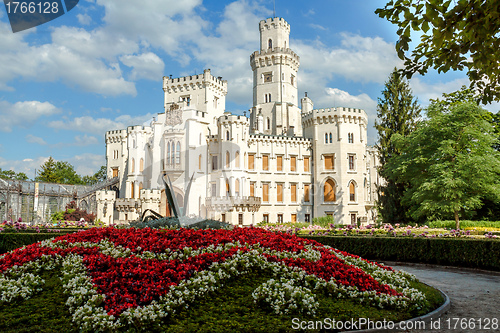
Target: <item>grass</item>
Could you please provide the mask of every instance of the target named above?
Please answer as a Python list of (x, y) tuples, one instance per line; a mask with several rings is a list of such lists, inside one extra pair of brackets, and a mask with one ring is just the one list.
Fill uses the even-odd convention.
[[(429, 308), (423, 311), (411, 313), (380, 309), (360, 304), (350, 300), (330, 298), (322, 295), (317, 295), (320, 306), (315, 317), (303, 315), (276, 315), (271, 313), (269, 309), (263, 309), (254, 303), (251, 294), (260, 285), (272, 277), (271, 272), (255, 271), (248, 275), (231, 280), (216, 292), (207, 295), (202, 299), (170, 317), (165, 320), (160, 327), (142, 327), (149, 332), (298, 332), (292, 329), (292, 319), (297, 316), (301, 320), (321, 320), (328, 318), (346, 321), (352, 318), (369, 318), (374, 321), (383, 319), (397, 321), (414, 317), (425, 314), (438, 307), (443, 301), (440, 293), (436, 290), (420, 283), (416, 283), (412, 285), (425, 293), (429, 303)], [(41, 273), (46, 282), (43, 291), (37, 294), (30, 299), (0, 306), (0, 332), (77, 332), (78, 328), (73, 326), (70, 315), (64, 304), (66, 298), (62, 292), (62, 287), (57, 270)], [(123, 331), (135, 332), (139, 328), (129, 327)]]

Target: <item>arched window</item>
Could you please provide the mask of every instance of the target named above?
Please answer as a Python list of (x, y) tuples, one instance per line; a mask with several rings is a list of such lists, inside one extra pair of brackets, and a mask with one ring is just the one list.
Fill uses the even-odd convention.
[(265, 94), (265, 103), (269, 102), (268, 101), (268, 96), (269, 95)]
[(325, 183), (324, 188), (324, 202), (334, 202), (336, 199), (336, 193), (335, 195), (336, 189), (335, 184), (333, 180), (332, 179), (328, 179)]
[(270, 127), (270, 119), (271, 118), (267, 117), (267, 128), (269, 131)]
[(269, 99), (268, 97), (270, 103), (272, 101), (271, 98), (271, 94), (269, 92)]
[(139, 172), (140, 172), (142, 173), (144, 169), (144, 160), (142, 157), (140, 160)]
[(226, 196), (229, 197), (230, 195), (230, 188), (229, 181), (230, 180), (226, 179)]
[(269, 39), (268, 42), (268, 48), (271, 49), (273, 48), (272, 41), (272, 39)]
[(226, 133), (226, 140), (229, 141), (230, 139), (230, 134), (228, 130)]
[(235, 154), (235, 166), (236, 168), (240, 168), (240, 155), (238, 150)]
[(167, 165), (171, 164), (171, 148), (170, 143), (167, 143), (167, 155), (166, 162), (167, 160)]
[(325, 133), (325, 143), (328, 143), (328, 133)]
[(288, 47), (286, 45), (286, 41), (284, 41), (284, 48)]
[(131, 163), (131, 172), (134, 173), (135, 171), (135, 160), (136, 159), (132, 158)]
[(141, 181), (139, 184), (139, 199), (141, 196), (141, 191), (143, 188), (143, 184)]
[(135, 185), (132, 181), (131, 184), (131, 196), (129, 197), (134, 198), (135, 196)]
[(239, 179), (236, 179), (235, 182), (235, 196), (237, 197), (239, 196), (239, 192), (240, 184)]
[(201, 146), (202, 140), (202, 133), (200, 133), (199, 138), (199, 143)]
[(329, 142), (332, 143), (332, 133), (329, 133)]
[(200, 153), (199, 158), (199, 170), (203, 169), (202, 168), (202, 156)]
[(230, 154), (228, 150), (226, 153), (226, 168), (230, 168)]
[(171, 157), (170, 164), (172, 164), (173, 165), (175, 161), (175, 145), (173, 141), (171, 143)]
[(176, 153), (176, 164), (180, 164), (180, 142), (177, 142)]
[(349, 199), (351, 202), (355, 202), (356, 201), (355, 192), (355, 182), (353, 181), (351, 181), (349, 185)]

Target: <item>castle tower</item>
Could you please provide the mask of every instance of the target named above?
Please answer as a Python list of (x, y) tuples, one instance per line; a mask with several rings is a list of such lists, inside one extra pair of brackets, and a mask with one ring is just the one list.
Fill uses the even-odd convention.
[[(297, 73), (300, 63), (299, 58), (289, 47), (290, 25), (282, 18), (269, 18), (259, 23), (260, 35), (260, 51), (255, 51), (250, 57), (250, 62), (253, 72), (253, 107), (251, 111), (251, 133), (260, 133), (273, 135), (302, 136), (300, 109), (298, 108)], [(260, 113), (264, 123), (258, 123)]]

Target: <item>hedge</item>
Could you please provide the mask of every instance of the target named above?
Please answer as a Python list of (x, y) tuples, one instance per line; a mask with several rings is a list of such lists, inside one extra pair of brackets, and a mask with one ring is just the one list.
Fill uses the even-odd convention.
[(36, 233), (26, 233), (22, 232), (10, 233), (4, 232), (0, 233), (0, 254), (2, 254), (23, 246), (31, 244), (51, 238), (66, 234), (71, 232), (64, 231), (66, 232)]
[(304, 235), (299, 237), (315, 240), (325, 245), (331, 246), (340, 250), (355, 254), (367, 259), (412, 262), (443, 265), (466, 267), (500, 271), (500, 241), (488, 239), (454, 238), (418, 238), (396, 237), (367, 237), (315, 236)]

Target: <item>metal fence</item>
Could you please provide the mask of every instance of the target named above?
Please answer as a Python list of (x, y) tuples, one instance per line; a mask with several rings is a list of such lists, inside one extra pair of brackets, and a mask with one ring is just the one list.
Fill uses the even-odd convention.
[(90, 213), (96, 213), (97, 207), (95, 191), (109, 187), (117, 183), (118, 178), (113, 178), (92, 186), (76, 185), (69, 185), (23, 181), (6, 180), (0, 179), (0, 220), (15, 221), (20, 218), (23, 222), (29, 222), (44, 223), (49, 222), (52, 214), (59, 211), (64, 211), (66, 207), (71, 201), (75, 201), (79, 208), (87, 210)]

